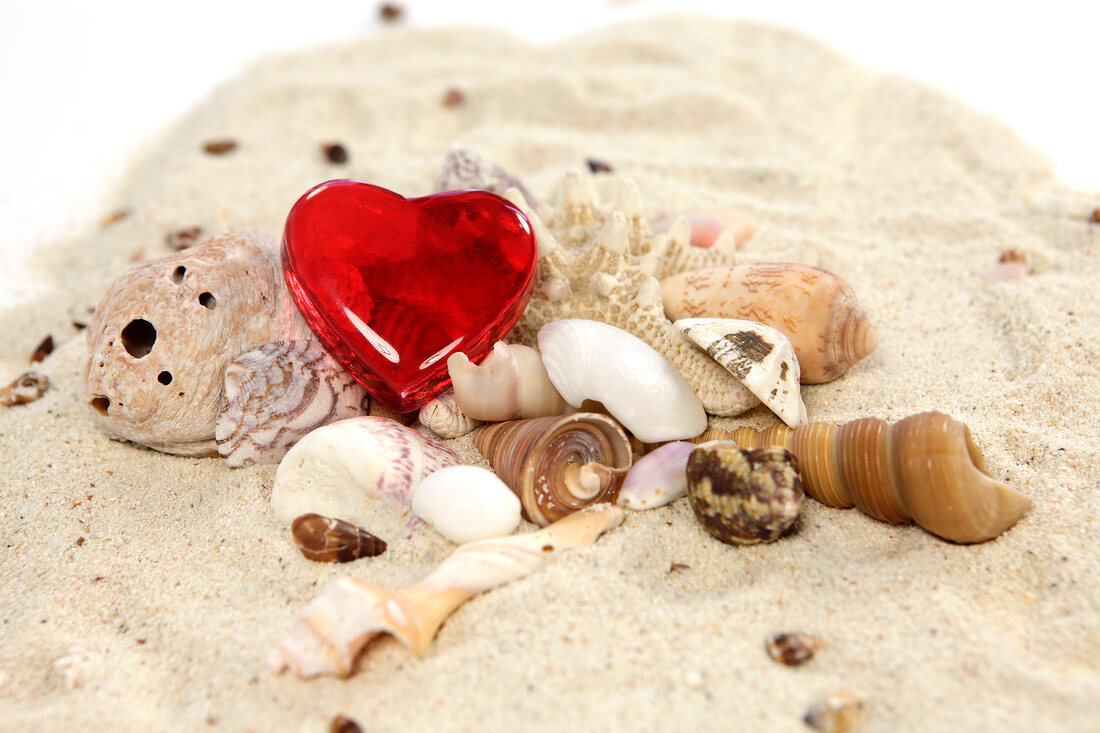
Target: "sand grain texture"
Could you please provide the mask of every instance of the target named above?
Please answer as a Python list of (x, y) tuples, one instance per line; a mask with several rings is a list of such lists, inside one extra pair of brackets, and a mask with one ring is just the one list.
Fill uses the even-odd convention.
[[(806, 730), (800, 718), (809, 703), (831, 691), (848, 691), (866, 701), (859, 731), (1100, 729), (1100, 495), (1097, 260), (1100, 226), (1087, 221), (1098, 199), (1060, 187), (1047, 163), (1000, 124), (916, 83), (860, 68), (811, 40), (783, 30), (681, 18), (626, 27), (539, 50), (494, 33), (392, 30), (353, 45), (265, 61), (215, 94), (138, 157), (111, 204), (135, 213), (105, 228), (94, 222), (80, 239), (44, 247), (37, 266), (48, 293), (0, 316), (1, 378), (11, 380), (46, 332), (59, 346), (41, 365), (55, 385), (39, 402), (0, 411), (0, 629), (0, 730), (322, 730), (340, 712), (371, 730)], [(802, 390), (811, 420), (840, 421), (940, 409), (970, 425), (994, 474), (1035, 503), (1018, 525), (996, 541), (967, 547), (809, 501), (795, 533), (773, 545), (732, 549), (707, 537), (685, 502), (638, 514), (594, 544), (557, 557), (530, 576), (477, 597), (454, 613), (423, 660), (388, 638), (374, 643), (353, 678), (304, 681), (269, 674), (264, 657), (326, 581), (350, 570), (392, 587), (417, 582), (451, 549), (428, 529), (411, 538), (387, 537), (387, 553), (343, 567), (306, 562), (269, 509), (273, 467), (230, 470), (220, 460), (171, 457), (110, 440), (94, 428), (78, 382), (87, 346), (69, 324), (69, 308), (94, 304), (133, 257), (166, 255), (165, 233), (188, 227), (256, 226), (276, 234), (296, 196), (327, 177), (358, 177), (414, 196), (428, 193), (443, 155), (455, 140), (476, 148), (546, 197), (562, 173), (596, 156), (637, 180), (649, 209), (673, 212), (722, 207), (752, 212), (760, 224), (752, 251), (807, 248), (852, 285), (877, 328), (879, 349), (840, 380)], [(774, 631), (812, 632), (824, 645), (809, 665), (786, 669), (767, 658), (763, 641)], [(1032, 254), (1035, 273), (1016, 281), (985, 281), (980, 275), (1011, 247)], [(347, 166), (329, 164), (318, 146), (336, 140), (349, 149)], [(238, 140), (238, 149), (220, 157), (202, 153), (205, 140)], [(767, 427), (776, 418), (758, 408), (738, 422)], [(463, 104), (441, 104), (451, 86), (464, 91)]]

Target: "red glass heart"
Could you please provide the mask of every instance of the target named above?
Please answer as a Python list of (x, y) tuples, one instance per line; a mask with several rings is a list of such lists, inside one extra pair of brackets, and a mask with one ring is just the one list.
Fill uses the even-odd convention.
[(284, 232), (282, 260), (287, 284), (303, 316), (327, 349), (369, 392), (394, 410), (408, 413), (448, 387), (447, 356), (459, 350), (478, 363), (519, 318), (530, 297), (537, 255), (536, 239), (524, 214), (507, 200), (486, 191), (452, 191), (411, 200), (384, 188), (349, 179), (320, 183), (300, 198), (289, 213)]

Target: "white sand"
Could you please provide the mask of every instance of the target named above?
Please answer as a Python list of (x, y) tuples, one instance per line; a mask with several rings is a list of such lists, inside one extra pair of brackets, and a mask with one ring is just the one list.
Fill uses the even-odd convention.
[[(37, 302), (2, 314), (0, 379), (14, 378), (46, 332), (62, 343), (42, 365), (55, 387), (34, 404), (0, 411), (0, 532), (0, 730), (324, 730), (338, 712), (358, 720), (365, 730), (805, 730), (800, 716), (814, 699), (839, 689), (866, 701), (860, 730), (1095, 730), (1100, 728), (1100, 528), (1097, 343), (1099, 226), (1086, 221), (1098, 199), (1061, 188), (1044, 162), (1000, 124), (913, 82), (856, 68), (835, 53), (790, 32), (702, 20), (665, 20), (536, 50), (496, 34), (395, 31), (359, 44), (266, 62), (218, 93), (139, 157), (114, 202), (133, 216), (47, 249), (38, 262), (45, 293)], [(653, 210), (733, 208), (754, 213), (761, 227), (749, 247), (759, 253), (807, 245), (852, 285), (878, 329), (879, 350), (840, 380), (803, 389), (811, 420), (841, 421), (871, 415), (895, 419), (930, 408), (969, 423), (995, 476), (1033, 499), (1033, 509), (1000, 539), (976, 546), (955, 546), (912, 526), (894, 526), (808, 500), (797, 532), (772, 545), (732, 549), (705, 536), (685, 502), (636, 515), (590, 548), (561, 555), (528, 577), (474, 599), (454, 613), (422, 660), (388, 637), (370, 646), (356, 675), (347, 680), (273, 677), (263, 662), (301, 608), (332, 578), (349, 570), (391, 587), (415, 582), (447, 555), (450, 545), (431, 532), (392, 540), (385, 555), (346, 566), (312, 564), (300, 556), (267, 504), (274, 467), (230, 470), (218, 459), (184, 459), (111, 441), (94, 428), (79, 391), (85, 341), (69, 325), (68, 308), (93, 304), (133, 257), (165, 255), (164, 233), (183, 227), (258, 226), (276, 234), (291, 203), (314, 182), (337, 176), (358, 177), (412, 195), (427, 193), (445, 150), (459, 140), (513, 171), (544, 197), (563, 171), (598, 156), (636, 180)], [(817, 658), (801, 668), (782, 668), (763, 654), (765, 636), (783, 630), (809, 631), (824, 640)], [(1034, 275), (992, 283), (980, 276), (1006, 248), (1024, 248), (1037, 262)], [(241, 149), (221, 159), (202, 154), (200, 144), (214, 137), (236, 137)], [(352, 156), (345, 168), (325, 163), (317, 145), (342, 140)], [(447, 109), (439, 101), (450, 85), (465, 91), (465, 105)], [(775, 423), (759, 408), (746, 417), (755, 426)]]

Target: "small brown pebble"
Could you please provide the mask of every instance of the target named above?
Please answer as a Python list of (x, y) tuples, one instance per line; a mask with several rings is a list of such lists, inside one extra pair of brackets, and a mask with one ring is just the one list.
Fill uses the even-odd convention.
[(81, 546), (85, 543), (85, 539), (82, 535), (80, 538), (79, 536), (75, 542), (76, 547), (77, 546)]
[(336, 164), (342, 164), (347, 163), (349, 156), (346, 147), (339, 143), (328, 143), (321, 146), (322, 151), (329, 162)]
[(392, 23), (398, 21), (403, 17), (405, 10), (403, 5), (396, 3), (384, 3), (379, 6), (379, 16), (383, 21)]
[(849, 730), (861, 716), (863, 704), (861, 700), (847, 693), (833, 693), (812, 705), (803, 716), (803, 721), (810, 727), (826, 733), (843, 733)]
[(54, 343), (52, 335), (47, 335), (38, 345), (32, 353), (30, 359), (30, 363), (38, 363), (42, 361), (54, 351)]
[(586, 159), (586, 163), (591, 173), (595, 174), (598, 173), (609, 173), (613, 171), (613, 167), (608, 162), (593, 158)]
[(669, 569), (669, 572), (685, 572), (691, 569), (691, 566), (683, 563), (676, 562), (672, 562)]
[(27, 404), (40, 398), (49, 387), (49, 378), (43, 373), (31, 371), (19, 376), (10, 384), (0, 389), (0, 406), (10, 406)]
[(462, 104), (465, 100), (465, 95), (461, 90), (452, 87), (447, 90), (444, 95), (442, 101), (443, 105), (447, 107), (454, 107)]
[(136, 644), (139, 645), (145, 645), (146, 643), (146, 639), (142, 638), (140, 638), (136, 640)]
[(291, 527), (294, 540), (305, 557), (318, 562), (347, 562), (361, 558), (377, 556), (386, 550), (387, 545), (384, 541), (365, 531), (345, 521), (313, 514), (305, 514), (295, 519)]
[(361, 733), (361, 728), (356, 721), (341, 714), (333, 718), (330, 725), (330, 733)]
[(199, 239), (203, 231), (199, 226), (193, 226), (167, 233), (165, 240), (166, 244), (172, 249), (177, 251), (185, 249), (194, 245)]
[(1091, 216), (1090, 221), (1093, 223), (1100, 223), (1100, 206), (1099, 208), (1094, 209)]
[(130, 216), (131, 212), (129, 209), (119, 209), (107, 215), (101, 219), (101, 226), (105, 228), (109, 227)]
[(766, 651), (773, 660), (788, 666), (797, 666), (809, 661), (819, 649), (821, 644), (820, 640), (810, 635), (798, 633), (778, 633), (769, 637), (765, 643)]
[(236, 149), (238, 145), (236, 141), (232, 139), (219, 139), (207, 141), (203, 145), (203, 150), (207, 153), (213, 155), (224, 155)]

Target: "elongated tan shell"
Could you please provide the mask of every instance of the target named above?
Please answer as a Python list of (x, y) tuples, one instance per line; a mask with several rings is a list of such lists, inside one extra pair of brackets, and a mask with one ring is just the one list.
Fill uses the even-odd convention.
[(473, 364), (463, 352), (454, 353), (448, 359), (447, 363), (457, 404), (465, 414), (474, 419), (485, 421), (502, 421), (564, 414), (570, 411), (568, 405), (551, 382), (537, 350), (523, 345), (511, 345), (498, 341), (480, 365)]
[(366, 557), (374, 557), (385, 551), (387, 543), (374, 535), (345, 521), (315, 514), (305, 514), (295, 519), (290, 526), (295, 543), (306, 558), (319, 562), (347, 562)]
[(850, 286), (831, 272), (807, 265), (786, 264), (742, 264), (682, 272), (661, 281), (662, 298), (666, 315), (673, 320), (691, 317), (725, 318), (758, 321), (779, 330), (791, 340), (800, 363), (802, 383), (821, 383), (837, 378), (876, 348), (876, 341), (870, 322), (858, 304)]
[(525, 517), (536, 525), (545, 526), (583, 507), (602, 502), (614, 502), (632, 459), (630, 444), (622, 428), (610, 417), (596, 413), (576, 413), (568, 415), (496, 423), (482, 427), (475, 438), (476, 447), (489, 461), (498, 475), (519, 496)]
[(390, 633), (416, 653), (423, 656), (442, 623), (460, 605), (477, 594), (526, 575), (559, 550), (587, 545), (623, 521), (623, 510), (609, 505), (590, 506), (536, 532), (481, 540), (462, 545), (421, 582), (399, 590), (389, 590), (348, 574), (329, 584), (321, 595), (311, 602), (280, 645), (269, 656), (269, 664), (276, 673), (289, 669), (303, 678), (324, 674), (348, 676), (363, 646), (381, 633)]
[(878, 418), (865, 418), (837, 426), (817, 422), (792, 430), (785, 427), (766, 434), (749, 429), (730, 431), (709, 431), (711, 439), (731, 439), (747, 450), (772, 444), (787, 448), (798, 458), (804, 488), (814, 499), (838, 508), (854, 506), (881, 520), (895, 523), (912, 521), (937, 536), (960, 543), (982, 542), (998, 536), (1022, 518), (1032, 502), (1028, 498), (994, 480), (986, 473), (982, 456), (966, 425), (941, 412), (927, 412), (910, 416), (892, 425)]
[(365, 413), (370, 402), (368, 393), (328, 354), (318, 340), (293, 340), (266, 344), (243, 354), (226, 367), (223, 405), (217, 419), (215, 433), (219, 452), (233, 468), (262, 463), (278, 463), (292, 446), (309, 432), (323, 425)]

